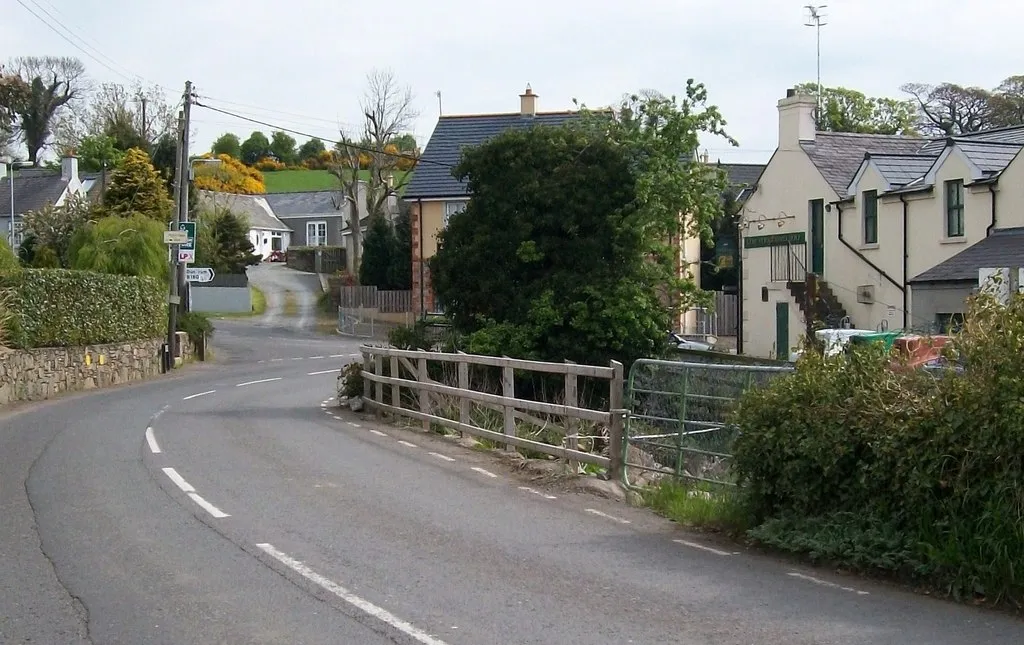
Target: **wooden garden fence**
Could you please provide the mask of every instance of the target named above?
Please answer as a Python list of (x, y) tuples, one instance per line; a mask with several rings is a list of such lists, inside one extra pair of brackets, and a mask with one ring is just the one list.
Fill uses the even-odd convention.
[[(580, 462), (606, 468), (611, 479), (618, 480), (623, 472), (624, 448), (623, 430), (627, 411), (623, 407), (623, 365), (615, 361), (605, 366), (542, 362), (490, 356), (405, 350), (365, 345), (361, 347), (363, 361), (364, 404), (378, 414), (383, 413), (420, 420), (426, 430), (435, 424), (503, 445), (507, 450), (524, 449), (558, 457), (573, 465)], [(516, 372), (561, 375), (564, 379), (563, 403), (556, 403), (518, 398), (515, 390)], [(543, 415), (562, 418), (558, 428), (563, 437), (562, 446), (517, 436), (517, 422), (551, 428), (551, 423), (533, 415)], [(608, 456), (581, 450), (579, 428), (582, 421), (607, 428)], [(579, 379), (589, 379), (607, 383), (607, 409), (580, 407)], [(470, 366), (494, 367), (501, 372), (501, 395), (474, 389), (470, 377)], [(471, 412), (474, 405), (500, 411), (503, 419), (503, 432), (491, 430), (474, 425)], [(458, 386), (451, 386), (430, 378), (430, 366), (433, 362), (456, 367)], [(457, 420), (434, 414), (431, 398), (447, 397), (458, 402)], [(415, 409), (402, 406), (403, 388), (415, 393)]]

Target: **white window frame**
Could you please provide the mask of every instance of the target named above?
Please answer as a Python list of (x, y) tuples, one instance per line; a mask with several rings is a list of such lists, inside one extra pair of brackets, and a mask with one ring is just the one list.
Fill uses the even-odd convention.
[[(307, 246), (327, 246), (328, 240), (328, 232), (326, 219), (317, 221), (310, 221), (306, 223), (306, 242)], [(323, 227), (323, 235), (318, 234), (320, 227)]]
[(445, 201), (445, 210), (443, 223), (446, 228), (451, 216), (465, 211), (468, 204), (468, 200), (460, 200), (456, 201)]

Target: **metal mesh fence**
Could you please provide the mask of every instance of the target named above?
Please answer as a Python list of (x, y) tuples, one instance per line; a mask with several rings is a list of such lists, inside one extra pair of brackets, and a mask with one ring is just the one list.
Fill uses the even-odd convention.
[(792, 371), (792, 366), (767, 366), (646, 360), (638, 360), (631, 369), (627, 389), (627, 402), (631, 409), (626, 428), (626, 478), (632, 485), (644, 485), (665, 476), (728, 485), (733, 484), (730, 463), (732, 445), (739, 430), (728, 423), (728, 419), (741, 395), (748, 389), (765, 385), (772, 379)]

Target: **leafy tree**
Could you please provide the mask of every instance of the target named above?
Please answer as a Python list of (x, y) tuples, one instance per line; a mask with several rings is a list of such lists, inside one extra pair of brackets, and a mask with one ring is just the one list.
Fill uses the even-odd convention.
[(270, 144), (270, 152), (274, 156), (281, 162), (287, 165), (291, 165), (295, 163), (297, 156), (295, 139), (283, 131), (274, 131)]
[(246, 141), (241, 144), (241, 161), (248, 165), (254, 164), (261, 159), (270, 155), (271, 151), (270, 142), (262, 132), (254, 131)]
[(167, 192), (166, 185), (151, 163), (148, 155), (137, 147), (127, 152), (121, 164), (113, 171), (104, 197), (103, 206), (107, 214), (123, 217), (129, 217), (139, 214), (161, 223), (168, 223), (171, 216), (173, 204)]
[(198, 189), (239, 194), (262, 194), (266, 192), (263, 175), (259, 170), (247, 166), (238, 160), (226, 155), (217, 156), (221, 163), (217, 164), (196, 164), (195, 169), (195, 175), (194, 186)]
[(417, 151), (418, 145), (414, 135), (410, 133), (406, 133), (395, 137), (392, 142), (396, 147), (398, 151), (405, 153), (413, 153)]
[(71, 266), (75, 269), (122, 275), (147, 276), (163, 279), (168, 277), (167, 249), (163, 242), (164, 224), (142, 214), (134, 214), (126, 217), (110, 216), (88, 224), (77, 232), (72, 241), (70, 249)]
[(201, 213), (198, 219), (197, 242), (197, 263), (213, 268), (215, 272), (226, 274), (244, 274), (247, 266), (259, 264), (262, 259), (255, 252), (248, 235), (249, 228), (245, 218), (234, 213), (228, 209), (220, 208)]
[(218, 157), (221, 155), (227, 155), (238, 160), (242, 155), (240, 138), (236, 134), (228, 132), (222, 135), (214, 141), (211, 150), (213, 156)]
[(2, 154), (13, 139), (15, 125), (29, 98), (30, 89), (28, 84), (17, 73), (6, 73), (2, 65), (0, 68), (0, 154)]
[(975, 132), (992, 126), (992, 93), (981, 87), (966, 87), (952, 83), (943, 83), (936, 85), (909, 83), (902, 86), (901, 90), (910, 95), (917, 108), (919, 128), (926, 133), (941, 136), (951, 136)]
[(723, 214), (712, 222), (712, 237), (701, 246), (700, 285), (704, 291), (718, 291), (726, 287), (737, 287), (739, 282), (738, 266), (721, 266), (718, 261), (718, 251), (730, 246), (738, 251), (738, 225), (743, 205), (737, 200), (737, 191), (730, 188), (723, 196)]
[(39, 153), (50, 139), (55, 119), (66, 106), (80, 97), (83, 91), (85, 68), (81, 61), (74, 57), (24, 57), (13, 59), (11, 66), (29, 87), (28, 95), (18, 111), (20, 129), (27, 145), (29, 162), (38, 162)]
[(412, 288), (412, 248), (411, 215), (408, 203), (402, 201), (400, 212), (394, 223), (395, 239), (396, 244), (395, 253), (392, 259), (392, 271), (390, 275), (390, 282), (394, 290), (407, 290)]
[(1024, 124), (1024, 75), (1015, 75), (1007, 78), (996, 88), (991, 99), (990, 104), (993, 125), (997, 127), (1019, 125)]
[(363, 241), (362, 258), (359, 268), (359, 282), (363, 285), (372, 285), (384, 290), (392, 289), (391, 279), (393, 272), (392, 268), (397, 249), (397, 240), (393, 226), (384, 218), (372, 218)]
[(83, 95), (86, 109), (71, 111), (58, 120), (55, 137), (56, 145), (63, 150), (74, 150), (85, 137), (109, 136), (114, 139), (116, 149), (123, 151), (136, 147), (151, 152), (156, 143), (164, 136), (175, 133), (177, 124), (176, 107), (169, 104), (159, 86), (147, 87), (137, 82), (130, 86), (117, 83), (103, 83), (96, 91)]
[(43, 255), (48, 263), (53, 262), (57, 268), (70, 268), (70, 247), (75, 234), (94, 217), (94, 209), (85, 196), (75, 194), (68, 197), (66, 201), (60, 206), (47, 205), (40, 209), (25, 214), (24, 223), (26, 233), (31, 235), (34, 243), (33, 250), (35, 257), (32, 262), (34, 266), (41, 266), (38, 256)]
[(317, 158), (321, 153), (326, 151), (326, 148), (322, 140), (318, 138), (312, 138), (303, 143), (298, 150), (298, 160), (304, 162), (308, 160)]
[[(821, 131), (881, 134), (914, 134), (917, 120), (916, 107), (912, 101), (904, 101), (883, 97), (869, 97), (858, 91), (841, 87), (822, 87), (821, 106), (817, 127)], [(813, 83), (804, 83), (796, 87), (798, 93), (813, 96), (817, 96), (817, 85)]]
[(176, 137), (169, 133), (160, 137), (152, 147), (151, 162), (157, 171), (166, 183), (169, 194), (173, 194), (173, 187), (174, 175), (176, 171), (177, 155), (177, 144)]
[(76, 150), (79, 161), (79, 169), (84, 172), (99, 172), (105, 167), (109, 169), (121, 164), (125, 153), (117, 147), (116, 139), (106, 135), (88, 136), (82, 138)]
[(472, 197), (465, 212), (452, 216), (430, 265), (434, 287), (456, 330), (469, 335), (469, 350), (540, 359), (602, 363), (613, 358), (626, 362), (660, 352), (673, 309), (701, 300), (695, 284), (676, 275), (674, 252), (669, 240), (684, 233), (710, 235), (710, 223), (722, 214), (723, 172), (695, 160), (701, 133), (725, 135), (718, 109), (708, 105), (705, 87), (690, 80), (683, 101), (651, 93), (626, 97), (615, 114), (582, 110), (582, 122), (559, 128), (539, 127), (508, 131), (477, 147), (467, 149), (452, 174), (467, 182)]

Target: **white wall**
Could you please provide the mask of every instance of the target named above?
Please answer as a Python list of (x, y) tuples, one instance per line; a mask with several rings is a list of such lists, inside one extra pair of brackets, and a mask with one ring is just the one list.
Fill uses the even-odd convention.
[(273, 249), (273, 238), (277, 236), (281, 237), (281, 245), (280, 250), (286, 251), (290, 243), (291, 231), (273, 231), (266, 229), (250, 229), (249, 234), (249, 240), (252, 244), (254, 248), (254, 252), (264, 258), (268, 258)]

